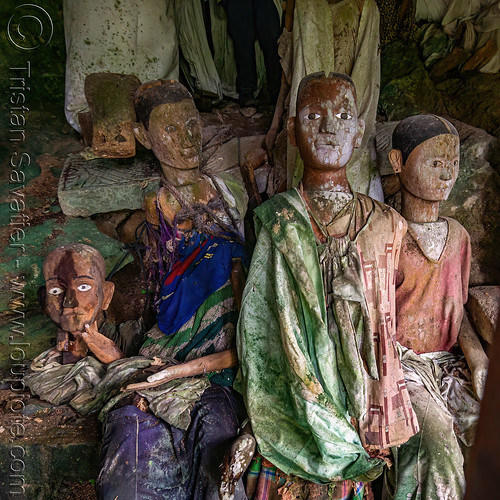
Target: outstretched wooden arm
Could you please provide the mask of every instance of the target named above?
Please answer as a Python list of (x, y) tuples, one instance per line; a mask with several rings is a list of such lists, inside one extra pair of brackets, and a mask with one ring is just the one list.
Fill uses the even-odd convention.
[(489, 361), (479, 339), (470, 322), (467, 312), (464, 309), (464, 314), (458, 338), (458, 343), (464, 354), (468, 365), (471, 371), (473, 388), (479, 400), (481, 400), (483, 395), (488, 369)]
[(201, 357), (178, 365), (170, 366), (148, 377), (147, 382), (136, 383), (128, 385), (124, 390), (140, 390), (152, 388), (162, 385), (172, 380), (180, 378), (191, 377), (205, 373), (219, 371), (236, 366), (238, 361), (236, 349), (230, 349), (221, 352)]

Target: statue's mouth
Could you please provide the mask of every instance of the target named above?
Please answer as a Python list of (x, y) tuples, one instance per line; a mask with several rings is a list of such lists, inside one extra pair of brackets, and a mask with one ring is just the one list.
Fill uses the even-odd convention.
[(330, 137), (327, 137), (318, 139), (315, 143), (316, 147), (322, 147), (326, 146), (331, 147), (336, 147), (338, 146), (337, 141), (336, 141), (334, 136)]
[(198, 155), (199, 153), (198, 148), (195, 147), (197, 146), (192, 146), (192, 147), (180, 149), (180, 153), (183, 158), (190, 158)]
[(86, 314), (74, 311), (70, 311), (72, 312), (63, 312), (62, 317), (69, 318), (77, 317), (79, 316), (83, 316)]

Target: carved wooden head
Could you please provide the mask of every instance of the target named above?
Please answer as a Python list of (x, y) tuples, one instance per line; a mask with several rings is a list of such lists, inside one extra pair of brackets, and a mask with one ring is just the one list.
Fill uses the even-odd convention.
[(458, 176), (460, 153), (458, 133), (451, 123), (444, 119), (435, 115), (415, 115), (400, 122), (393, 133), (393, 148), (389, 153), (389, 159), (395, 172), (399, 174), (400, 181), (405, 190), (420, 199), (434, 202), (446, 200), (449, 195)]
[(152, 150), (162, 165), (181, 170), (187, 170), (198, 168), (201, 162), (202, 144), (202, 130), (201, 119), (191, 95), (183, 85), (175, 81), (160, 80), (142, 85), (137, 91), (135, 99), (135, 104), (138, 121), (134, 128), (135, 137), (146, 147)]
[(108, 308), (114, 292), (114, 283), (105, 280), (105, 264), (102, 256), (95, 248), (82, 244), (72, 244), (61, 246), (50, 252), (44, 262), (43, 271), (46, 285), (45, 300), (45, 311), (60, 329), (69, 332), (84, 331), (84, 324), (91, 325), (96, 319), (100, 311)]
[(355, 88), (353, 82), (347, 75), (332, 73), (328, 76), (323, 73), (316, 73), (307, 76), (302, 80), (298, 90), (297, 99), (297, 116), (289, 119), (288, 126), (288, 133), (291, 144), (297, 146), (304, 163), (304, 169), (335, 170), (345, 167), (352, 155), (355, 148), (360, 147), (364, 131), (364, 123), (358, 116)]

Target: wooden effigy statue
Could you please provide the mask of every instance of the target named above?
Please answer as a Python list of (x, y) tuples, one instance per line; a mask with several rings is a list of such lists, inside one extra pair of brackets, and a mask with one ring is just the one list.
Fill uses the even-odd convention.
[(72, 403), (79, 394), (86, 391), (92, 392), (94, 387), (104, 375), (108, 366), (124, 360), (126, 355), (136, 354), (142, 336), (141, 321), (133, 321), (116, 326), (105, 320), (103, 313), (108, 307), (112, 299), (115, 287), (113, 282), (106, 281), (105, 261), (99, 251), (89, 245), (77, 243), (63, 245), (51, 251), (44, 261), (43, 272), (46, 286), (40, 288), (39, 294), (44, 311), (52, 320), (57, 328), (56, 346), (42, 353), (33, 360), (30, 373), (25, 376), (24, 381), (34, 394), (55, 405)]
[[(160, 290), (157, 314), (158, 330), (150, 335), (142, 351), (148, 355), (165, 354), (180, 328), (186, 325), (206, 299), (213, 293), (218, 293), (220, 302), (229, 301), (227, 313), (235, 314), (232, 288), (229, 281), (234, 260), (242, 258), (244, 254), (240, 230), (246, 208), (247, 196), (241, 179), (224, 172), (212, 173), (201, 168), (202, 156), (202, 132), (200, 116), (187, 89), (176, 81), (157, 81), (142, 85), (136, 93), (136, 111), (139, 121), (135, 130), (138, 140), (153, 151), (160, 162), (163, 174), (162, 186), (157, 193), (146, 200), (148, 231), (149, 259), (157, 269), (152, 271), (153, 278), (159, 282)], [(234, 333), (225, 332), (224, 328), (210, 341), (216, 352), (233, 345)], [(198, 346), (197, 351), (186, 352), (187, 360), (205, 353)], [(183, 342), (188, 342), (189, 334), (182, 329)], [(238, 317), (233, 315), (231, 325)]]
[[(421, 429), (420, 433), (395, 451), (395, 466), (389, 473), (391, 497), (401, 499), (412, 498), (441, 499), (463, 498), (465, 483), (463, 453), (472, 443), (488, 365), (487, 358), (464, 310), (464, 305), (467, 300), (471, 252), (469, 234), (455, 219), (439, 216), (439, 203), (447, 198), (458, 176), (460, 153), (458, 132), (449, 121), (434, 115), (417, 115), (403, 120), (395, 129), (393, 135), (393, 148), (389, 154), (389, 159), (400, 180), (402, 201), (402, 214), (408, 222), (408, 231), (403, 240), (398, 271), (396, 296), (397, 318), (397, 339), (403, 347), (402, 362), (411, 399)], [(456, 355), (457, 342), (466, 357)]]
[(288, 121), (290, 143), (297, 145), (305, 166), (303, 181), (298, 188), (277, 195), (256, 209), (257, 242), (243, 298), (238, 331), (238, 350), (240, 365), (237, 388), (242, 392), (261, 456), (285, 473), (316, 483), (349, 480), (353, 494), (381, 473), (388, 448), (402, 444), (418, 431), (400, 363), (395, 336), (395, 275), (406, 224), (403, 218), (389, 207), (364, 195), (352, 192), (346, 176), (346, 165), (362, 139), (364, 124), (358, 115), (354, 84), (347, 75), (315, 73), (302, 79), (297, 96), (297, 116)]
[(42, 300), (46, 313), (58, 327), (57, 344), (54, 353), (61, 352), (63, 364), (75, 362), (87, 355), (89, 349), (103, 364), (122, 358), (123, 354), (114, 341), (99, 333), (98, 328), (101, 313), (108, 308), (114, 293), (114, 283), (105, 280), (106, 272), (104, 260), (101, 254), (94, 248), (84, 244), (72, 244), (58, 247), (47, 255), (43, 268), (45, 286), (42, 290)]
[[(200, 116), (189, 93), (183, 85), (173, 81), (157, 81), (144, 84), (136, 91), (135, 104), (138, 121), (134, 132), (141, 143), (152, 150), (160, 162), (163, 174), (162, 186), (156, 195), (147, 199), (147, 211), (151, 266), (158, 266), (157, 272), (151, 275), (160, 281), (157, 305), (157, 326), (148, 332), (140, 354), (149, 358), (158, 358), (166, 362), (190, 364), (210, 355), (227, 353), (234, 346), (235, 330), (238, 315), (232, 278), (244, 254), (240, 229), (246, 206), (246, 199), (241, 181), (225, 173), (212, 174), (201, 169), (202, 151), (202, 130)], [(231, 388), (234, 377), (235, 355), (226, 364), (215, 366), (208, 377), (186, 379), (173, 389), (168, 383), (159, 387), (160, 392), (170, 387), (172, 400), (181, 402), (190, 398), (192, 402), (187, 411), (188, 419), (183, 423), (178, 420), (179, 407), (172, 406), (173, 419), (161, 417), (150, 400), (149, 409), (135, 399), (111, 411), (106, 423), (98, 490), (104, 499), (126, 496), (135, 487), (136, 498), (217, 498), (223, 454), (239, 431), (240, 405)], [(235, 498), (245, 498), (241, 482), (235, 485)]]

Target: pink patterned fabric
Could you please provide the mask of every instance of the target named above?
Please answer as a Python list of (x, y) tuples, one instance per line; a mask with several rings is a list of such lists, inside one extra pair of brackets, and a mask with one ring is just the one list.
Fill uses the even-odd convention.
[(469, 234), (456, 220), (442, 217), (448, 222), (448, 237), (440, 258), (436, 261), (427, 258), (420, 248), (417, 237), (410, 229), (403, 241), (403, 247), (399, 267), (396, 297), (397, 313), (397, 338), (400, 343), (418, 353), (441, 351), (449, 351), (456, 343), (463, 315), (464, 304), (467, 301), (471, 251)]
[(402, 240), (407, 228), (406, 221), (393, 210), (368, 198), (358, 194), (361, 210), (371, 208), (374, 203), (373, 211), (367, 215), (368, 221), (364, 230), (358, 233), (356, 241), (361, 263), (364, 290), (375, 346), (375, 356), (378, 366), (379, 380), (367, 379), (367, 412), (359, 421), (361, 440), (366, 449), (382, 449), (398, 445), (405, 442), (419, 430), (418, 423), (411, 404), (396, 344), (396, 331), (395, 316), (396, 312), (395, 289), (397, 266), (400, 254)]

